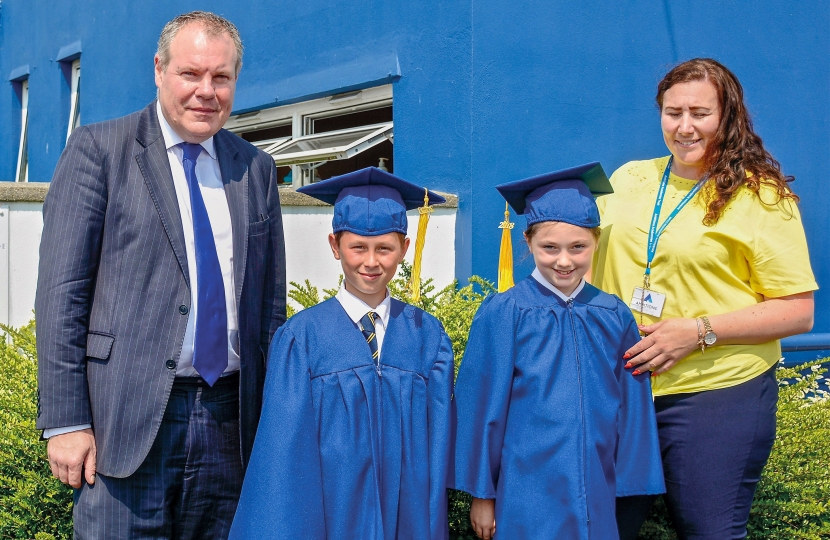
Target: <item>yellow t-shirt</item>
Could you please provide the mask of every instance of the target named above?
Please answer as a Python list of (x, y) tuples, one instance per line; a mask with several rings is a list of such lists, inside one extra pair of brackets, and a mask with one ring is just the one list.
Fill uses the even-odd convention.
[[(744, 187), (737, 191), (716, 224), (710, 228), (702, 224), (706, 209), (701, 196), (696, 196), (679, 212), (660, 237), (652, 267), (651, 290), (667, 295), (660, 319), (643, 314), (643, 324), (671, 318), (709, 316), (729, 312), (759, 303), (764, 297), (775, 298), (818, 289), (809, 260), (806, 239), (797, 205), (788, 199), (778, 202), (773, 188), (762, 187), (760, 193), (764, 205), (756, 194)], [(616, 171), (610, 179), (615, 193), (597, 198), (602, 220), (602, 234), (594, 262), (592, 283), (603, 290), (615, 294), (630, 304), (635, 287), (642, 287), (649, 227), (657, 192), (669, 157), (629, 162)], [(759, 345), (724, 345), (707, 348), (705, 352), (695, 351), (664, 374), (652, 378), (654, 395), (676, 394), (730, 387), (754, 378), (776, 363), (781, 357), (780, 342), (776, 340)], [(661, 210), (659, 226), (696, 183), (671, 174)], [(639, 323), (641, 313), (633, 312)]]

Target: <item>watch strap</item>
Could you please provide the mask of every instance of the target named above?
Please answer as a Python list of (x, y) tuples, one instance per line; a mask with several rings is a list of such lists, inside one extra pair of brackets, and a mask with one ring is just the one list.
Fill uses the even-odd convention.
[(702, 320), (704, 327), (705, 331), (704, 334), (710, 333), (714, 333), (712, 329), (711, 325), (707, 316), (703, 316), (699, 318)]
[(703, 322), (704, 330), (703, 340), (707, 346), (712, 346), (716, 343), (717, 339), (717, 335), (713, 330), (707, 316), (703, 316), (699, 319)]
[(697, 343), (701, 350), (701, 354), (705, 352), (706, 345), (704, 339), (704, 333), (701, 326), (701, 320), (698, 318), (694, 318), (697, 326), (698, 338), (698, 343)]

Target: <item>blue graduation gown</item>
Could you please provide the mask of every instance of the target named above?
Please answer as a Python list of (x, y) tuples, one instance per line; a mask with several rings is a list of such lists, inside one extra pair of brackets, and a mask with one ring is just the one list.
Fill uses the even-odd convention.
[(364, 540), (448, 539), (447, 510), (447, 482), (451, 470), (453, 406), (452, 401), (454, 366), (450, 340), (437, 319), (417, 308), (392, 299), (389, 322), (381, 352), (381, 376), (377, 374), (365, 338), (335, 298), (299, 312), (277, 331), (270, 348), (262, 414), (230, 539), (282, 539), (301, 540), (352, 538)]
[(496, 499), (496, 539), (586, 539), (605, 540), (618, 538), (615, 516), (615, 497), (665, 492), (648, 372), (636, 377), (623, 368), (622, 354), (640, 339), (632, 313), (619, 299), (587, 284), (573, 300), (566, 303), (530, 276), (510, 290), (487, 299), (476, 314), (456, 385), (457, 429), (455, 487), (479, 498)]

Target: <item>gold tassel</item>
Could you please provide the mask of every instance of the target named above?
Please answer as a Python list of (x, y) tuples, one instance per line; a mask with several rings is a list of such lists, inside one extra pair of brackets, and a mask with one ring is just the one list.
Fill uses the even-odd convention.
[(498, 292), (503, 292), (514, 286), (513, 275), (513, 261), (511, 231), (515, 225), (509, 221), (509, 207), (506, 202), (505, 209), (505, 219), (499, 226), (502, 231), (498, 269)]
[(413, 302), (418, 302), (421, 296), (420, 283), (421, 263), (427, 227), (430, 215), (433, 211), (433, 208), (429, 206), (428, 188), (425, 188), (424, 202), (424, 206), (419, 208), (419, 218), (411, 276), (410, 288), (411, 292), (411, 298)]

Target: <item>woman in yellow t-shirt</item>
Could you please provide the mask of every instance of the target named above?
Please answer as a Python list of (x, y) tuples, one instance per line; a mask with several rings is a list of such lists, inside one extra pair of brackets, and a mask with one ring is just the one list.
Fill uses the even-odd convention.
[[(615, 192), (597, 200), (602, 217), (602, 234), (594, 265), (593, 283), (629, 303), (645, 337), (623, 357), (640, 372), (651, 371), (667, 491), (666, 503), (681, 538), (716, 539), (744, 537), (753, 494), (774, 442), (777, 390), (774, 368), (781, 355), (778, 339), (811, 330), (813, 322), (813, 290), (818, 289), (811, 269), (796, 196), (787, 185), (791, 182), (754, 132), (737, 78), (725, 67), (712, 59), (693, 59), (672, 69), (658, 85), (657, 98), (663, 135), (671, 157), (626, 163), (610, 178)], [(644, 515), (633, 520), (638, 528), (649, 508), (643, 508)]]

